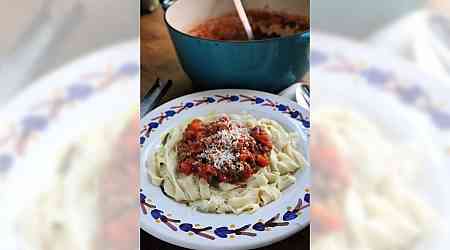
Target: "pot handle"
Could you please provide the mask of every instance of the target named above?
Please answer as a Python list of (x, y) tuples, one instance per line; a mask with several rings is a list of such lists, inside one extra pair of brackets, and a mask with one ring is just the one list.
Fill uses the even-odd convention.
[(172, 5), (177, 1), (175, 0), (159, 0), (160, 2), (160, 4), (163, 10), (165, 11)]

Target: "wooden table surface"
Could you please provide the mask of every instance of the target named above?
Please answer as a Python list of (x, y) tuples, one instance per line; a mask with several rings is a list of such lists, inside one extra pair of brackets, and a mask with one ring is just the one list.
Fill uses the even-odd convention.
[(144, 93), (151, 88), (157, 78), (165, 80), (169, 79), (173, 80), (174, 84), (161, 102), (166, 102), (174, 98), (188, 94), (192, 92), (192, 83), (182, 69), (177, 59), (175, 49), (174, 49), (163, 19), (163, 11), (159, 9), (152, 13), (141, 17), (140, 33), (141, 39), (141, 98)]
[[(140, 27), (141, 37), (141, 97), (146, 91), (150, 89), (157, 78), (164, 79), (170, 79), (175, 82), (161, 102), (165, 102), (172, 99), (192, 92), (192, 83), (183, 71), (178, 61), (171, 41), (163, 20), (163, 11), (159, 9), (152, 13), (141, 17), (141, 23)], [(308, 226), (307, 228), (287, 239), (261, 249), (266, 250), (282, 250), (286, 249), (295, 250), (304, 250), (309, 249), (310, 239), (310, 230)], [(171, 245), (153, 237), (142, 230), (141, 231), (141, 250), (180, 250), (185, 249)]]

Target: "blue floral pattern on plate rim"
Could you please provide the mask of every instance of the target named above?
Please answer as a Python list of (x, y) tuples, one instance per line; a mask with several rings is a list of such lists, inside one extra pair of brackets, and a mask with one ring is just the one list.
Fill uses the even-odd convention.
[[(116, 65), (108, 65), (104, 71), (88, 72), (80, 75), (78, 79), (74, 79), (65, 86), (58, 90), (56, 95), (50, 95), (41, 102), (30, 105), (30, 111), (13, 123), (9, 124), (5, 134), (0, 134), (0, 175), (6, 174), (14, 167), (17, 157), (26, 153), (28, 144), (39, 135), (45, 133), (50, 125), (58, 118), (61, 113), (65, 112), (67, 108), (77, 104), (82, 103), (108, 90), (112, 85), (119, 84), (126, 79), (130, 79), (138, 75), (139, 71), (139, 66), (136, 62), (126, 61)], [(13, 145), (8, 148), (7, 145)]]
[(330, 72), (357, 76), (365, 81), (369, 85), (381, 91), (395, 95), (401, 101), (407, 105), (415, 106), (415, 108), (428, 115), (432, 122), (441, 130), (450, 130), (450, 109), (446, 110), (442, 104), (442, 100), (437, 100), (423, 84), (416, 83), (412, 82), (406, 85), (403, 83), (411, 81), (403, 77), (393, 70), (380, 67), (376, 65), (371, 65), (347, 58), (338, 54), (334, 54), (320, 49), (315, 48), (310, 51), (310, 63), (312, 67), (322, 68)]
[(277, 213), (267, 221), (259, 220), (251, 224), (246, 224), (238, 227), (234, 224), (216, 227), (197, 224), (192, 223), (173, 218), (171, 213), (158, 209), (154, 202), (145, 195), (141, 188), (140, 193), (140, 205), (143, 216), (147, 216), (152, 219), (158, 224), (163, 224), (172, 230), (187, 233), (191, 236), (196, 235), (210, 240), (221, 239), (234, 239), (239, 236), (255, 237), (258, 232), (271, 231), (272, 228), (287, 226), (300, 216), (301, 216), (303, 210), (310, 207), (310, 194), (309, 189), (305, 189), (305, 193), (302, 198), (299, 198), (295, 207), (288, 207), (281, 217), (281, 213)]
[(305, 130), (309, 130), (310, 126), (309, 113), (304, 109), (293, 109), (290, 105), (277, 102), (270, 99), (257, 96), (253, 96), (241, 94), (232, 95), (228, 94), (229, 95), (221, 95), (205, 96), (202, 98), (197, 98), (191, 101), (187, 101), (183, 102), (178, 105), (175, 105), (157, 115), (149, 120), (152, 120), (141, 128), (139, 143), (142, 146), (153, 131), (160, 127), (163, 123), (176, 115), (182, 112), (199, 106), (217, 103), (250, 103), (254, 105), (258, 105), (270, 108), (277, 112), (280, 112), (302, 123)]

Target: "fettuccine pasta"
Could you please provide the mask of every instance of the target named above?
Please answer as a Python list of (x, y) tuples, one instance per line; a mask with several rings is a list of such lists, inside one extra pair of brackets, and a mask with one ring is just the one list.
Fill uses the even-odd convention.
[[(253, 213), (259, 208), (280, 198), (282, 192), (296, 181), (294, 174), (306, 166), (306, 162), (303, 156), (295, 147), (299, 138), (294, 133), (289, 133), (276, 121), (265, 119), (258, 120), (248, 115), (214, 116), (200, 117), (168, 131), (161, 136), (161, 144), (157, 151), (151, 155), (147, 163), (149, 177), (154, 185), (161, 186), (166, 194), (178, 202), (185, 203), (203, 212), (216, 213), (230, 213), (239, 214), (244, 212)], [(212, 127), (213, 132), (209, 132), (209, 137), (205, 136), (200, 141), (211, 140), (203, 144), (202, 152), (195, 152), (196, 143), (187, 147), (194, 152), (183, 153), (182, 141), (188, 137), (190, 143), (195, 140), (195, 135), (191, 131), (202, 131), (203, 135), (208, 134), (202, 126), (206, 129), (218, 124), (226, 124), (223, 130)], [(252, 154), (246, 147), (253, 148), (256, 153)], [(239, 146), (229, 148), (226, 143)], [(267, 135), (266, 139), (258, 135)], [(250, 152), (245, 157), (243, 152)], [(222, 147), (217, 150), (217, 144)]]

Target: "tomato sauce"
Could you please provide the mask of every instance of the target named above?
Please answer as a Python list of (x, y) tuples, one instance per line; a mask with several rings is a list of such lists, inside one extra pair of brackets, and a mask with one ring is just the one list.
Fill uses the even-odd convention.
[[(309, 18), (304, 16), (295, 15), (279, 12), (264, 10), (247, 10), (247, 14), (256, 40), (282, 37), (296, 34), (309, 30)], [(189, 32), (191, 35), (207, 39), (218, 40), (226, 40), (243, 41), (248, 40), (246, 33), (240, 20), (236, 13), (233, 13), (210, 19), (205, 22), (198, 25)]]
[(271, 139), (265, 130), (260, 127), (249, 128), (231, 121), (226, 115), (209, 123), (205, 123), (198, 119), (193, 120), (187, 127), (183, 133), (183, 138), (177, 145), (178, 167), (178, 172), (185, 175), (195, 175), (206, 180), (211, 185), (216, 186), (222, 182), (237, 184), (245, 181), (261, 168), (267, 167), (270, 163), (269, 156), (273, 147)]

